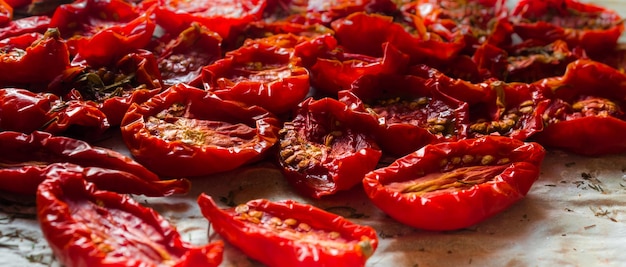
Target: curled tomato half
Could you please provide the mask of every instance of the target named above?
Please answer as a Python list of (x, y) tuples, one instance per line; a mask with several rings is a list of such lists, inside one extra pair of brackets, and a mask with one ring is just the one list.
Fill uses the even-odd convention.
[(198, 199), (198, 203), (203, 214), (210, 222), (213, 229), (225, 239), (240, 249), (248, 256), (269, 266), (283, 267), (294, 266), (365, 266), (366, 261), (374, 252), (377, 247), (378, 241), (375, 230), (371, 227), (355, 224), (340, 216), (325, 211), (310, 205), (289, 200), (281, 202), (273, 202), (263, 199), (253, 200), (235, 207), (223, 210), (219, 208), (209, 195), (201, 194)]
[(35, 33), (33, 32), (41, 33), (45, 33), (49, 26), (50, 21), (50, 17), (46, 16), (30, 16), (13, 20), (3, 27), (0, 28), (0, 40), (29, 33)]
[(234, 51), (227, 53), (224, 59), (219, 60), (212, 64), (203, 68), (202, 79), (205, 89), (214, 93), (222, 99), (233, 100), (262, 107), (275, 114), (282, 114), (295, 108), (299, 102), (305, 98), (309, 91), (309, 73), (307, 69), (300, 66), (299, 59), (292, 56), (294, 49), (279, 47), (261, 41), (250, 43)]
[(17, 166), (32, 163), (32, 165), (44, 165), (52, 163), (71, 163), (85, 167), (90, 166), (124, 171), (135, 175), (147, 181), (159, 181), (158, 176), (130, 158), (116, 151), (104, 148), (92, 146), (87, 142), (67, 137), (59, 136), (54, 136), (48, 133), (36, 131), (30, 134), (25, 134), (17, 132), (5, 131), (0, 133), (0, 151), (5, 152), (1, 154), (0, 160), (9, 166), (11, 162)]
[(278, 119), (264, 109), (257, 106), (246, 106), (239, 102), (224, 100), (207, 91), (183, 84), (178, 84), (155, 96), (143, 104), (133, 104), (122, 121), (121, 129), (123, 138), (132, 155), (141, 163), (158, 174), (166, 176), (198, 176), (231, 170), (246, 164), (262, 159), (276, 142), (279, 125)]
[(538, 82), (539, 86), (544, 86), (552, 93), (550, 105), (543, 114), (545, 129), (534, 137), (536, 141), (548, 147), (558, 148), (585, 155), (601, 155), (609, 153), (620, 153), (626, 151), (626, 139), (622, 136), (626, 128), (626, 116), (624, 111), (626, 107), (626, 74), (601, 63), (588, 60), (578, 60), (568, 65), (566, 73), (559, 77), (547, 78)]
[(420, 17), (408, 13), (404, 13), (396, 18), (388, 16), (358, 12), (333, 22), (332, 27), (336, 32), (335, 36), (338, 40), (340, 46), (345, 48), (348, 52), (380, 57), (383, 53), (382, 44), (388, 42), (404, 53), (410, 56), (410, 63), (418, 63), (441, 64), (448, 61), (458, 55), (465, 46), (465, 42), (460, 36), (447, 40), (433, 32), (428, 32)]
[(178, 83), (189, 83), (200, 76), (203, 67), (209, 65), (222, 57), (222, 51), (221, 46), (222, 38), (216, 33), (197, 23), (192, 23), (189, 27), (181, 31), (175, 39), (167, 42), (164, 40), (162, 51), (158, 51), (159, 55), (158, 64), (166, 88), (174, 85)]
[(309, 98), (301, 103), (295, 117), (292, 121), (286, 122), (280, 132), (279, 162), (283, 173), (288, 181), (302, 194), (316, 198), (337, 193), (342, 190), (347, 190), (360, 183), (364, 174), (374, 169), (382, 154), (375, 141), (372, 133), (377, 126), (376, 118), (366, 113), (352, 112), (346, 104), (331, 98), (316, 100)]
[(343, 53), (339, 51), (332, 57), (326, 58), (322, 57), (317, 59), (316, 63), (311, 68), (312, 82), (317, 90), (334, 95), (339, 91), (349, 89), (352, 83), (363, 76), (370, 75), (398, 74), (404, 72), (408, 66), (409, 59), (407, 55), (401, 52), (389, 43), (383, 43), (383, 57), (379, 58), (358, 54)]
[(107, 191), (99, 190), (92, 184), (85, 181), (79, 174), (68, 172), (61, 172), (56, 175), (52, 175), (37, 188), (37, 212), (42, 232), (57, 259), (66, 266), (210, 266), (217, 266), (222, 262), (223, 245), (220, 241), (197, 247), (184, 242), (174, 226), (152, 209), (142, 206), (129, 196)]
[(231, 39), (236, 38), (237, 34), (242, 31), (247, 24), (261, 19), (264, 11), (267, 4), (267, 0), (238, 0), (232, 1), (218, 0), (185, 1), (169, 0), (148, 0), (142, 4), (147, 5), (153, 4), (157, 6), (157, 12), (165, 16), (180, 16), (185, 21), (189, 23), (193, 21), (197, 22), (216, 32), (224, 39)]
[(489, 44), (484, 44), (478, 48), (473, 57), (482, 71), (488, 72), (489, 76), (508, 82), (522, 82), (531, 83), (544, 78), (563, 75), (568, 64), (580, 58), (586, 57), (585, 53), (579, 49), (571, 51), (566, 43), (560, 39), (554, 42), (544, 46), (520, 45), (509, 49), (509, 53), (505, 50)]
[(34, 166), (34, 161), (22, 162), (6, 162), (5, 159), (1, 159), (0, 178), (0, 191), (23, 195), (35, 196), (39, 185), (49, 177), (61, 175), (68, 173), (82, 177), (85, 180), (95, 184), (98, 188), (122, 194), (130, 194), (151, 196), (156, 197), (187, 193), (190, 188), (190, 182), (185, 179), (181, 179), (163, 180), (159, 181), (146, 179), (135, 174), (120, 170), (89, 166), (84, 167), (70, 163), (52, 163), (50, 164), (38, 163)]
[(592, 55), (602, 54), (614, 49), (620, 36), (624, 30), (623, 19), (614, 11), (589, 3), (585, 3), (574, 0), (520, 0), (512, 13), (514, 19), (514, 32), (524, 40), (532, 40), (542, 45), (546, 45), (560, 39), (565, 41), (572, 48), (579, 46)]
[(110, 127), (105, 114), (94, 104), (75, 100), (64, 101), (54, 94), (48, 93), (35, 93), (25, 89), (9, 88), (0, 89), (0, 129), (29, 133), (39, 130), (56, 134), (73, 135), (89, 138), (95, 138)]
[(0, 66), (0, 85), (7, 86), (38, 84), (47, 84), (69, 67), (70, 63), (70, 57), (67, 45), (61, 38), (58, 29), (48, 29), (44, 35), (35, 32), (7, 38), (0, 41), (0, 59), (2, 63)]
[(375, 116), (379, 124), (376, 131), (377, 141), (385, 153), (395, 156), (402, 156), (412, 152), (430, 143), (456, 140), (465, 138), (468, 119), (468, 105), (447, 95), (442, 93), (434, 86), (430, 85), (428, 80), (416, 76), (406, 75), (380, 75), (375, 77), (365, 76), (354, 82), (349, 92), (340, 91), (340, 100), (348, 105), (352, 112), (358, 112)]
[(506, 209), (524, 197), (539, 176), (540, 164), (546, 152), (538, 143), (528, 143), (505, 137), (488, 136), (481, 138), (429, 145), (413, 153), (399, 159), (387, 167), (381, 168), (367, 174), (363, 181), (365, 192), (375, 205), (397, 221), (413, 227), (429, 230), (456, 230), (476, 224)]

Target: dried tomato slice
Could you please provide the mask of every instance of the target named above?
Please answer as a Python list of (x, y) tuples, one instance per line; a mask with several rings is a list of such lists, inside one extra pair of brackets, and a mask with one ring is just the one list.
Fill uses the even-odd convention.
[(612, 153), (620, 153), (626, 151), (626, 141), (623, 137), (623, 131), (626, 131), (626, 116), (624, 112), (626, 104), (626, 75), (622, 72), (600, 63), (589, 60), (578, 60), (568, 65), (566, 73), (562, 76), (542, 80), (536, 83), (552, 91), (552, 102), (543, 114), (545, 127), (543, 131), (537, 134), (534, 139), (543, 145), (585, 155), (600, 155)]
[(61, 162), (65, 162), (83, 166), (97, 167), (109, 169), (119, 170), (130, 173), (149, 181), (160, 181), (158, 176), (130, 158), (118, 152), (108, 149), (100, 147), (95, 147), (84, 141), (67, 137), (59, 136), (54, 136), (49, 133), (36, 131), (30, 134), (8, 131), (4, 131), (0, 133), (0, 151), (12, 151), (12, 153), (4, 153), (0, 156), (0, 160), (8, 164), (11, 163), (30, 162), (34, 165), (38, 165)]
[[(242, 31), (247, 24), (261, 19), (264, 11), (267, 4), (267, 0), (238, 0), (234, 1), (224, 0), (181, 1), (174, 0), (148, 0), (143, 2), (144, 6), (157, 5), (156, 13), (163, 13), (158, 16), (180, 16), (189, 24), (195, 21), (218, 33), (223, 39), (228, 40), (236, 38), (238, 33)], [(170, 13), (170, 15), (163, 14)]]
[(459, 34), (464, 37), (466, 45), (464, 53), (472, 54), (478, 44), (486, 43), (490, 39), (492, 34), (496, 34), (497, 24), (507, 16), (508, 11), (504, 0), (418, 0), (402, 5), (401, 10), (417, 15), (423, 19), (425, 25), (430, 31), (434, 32), (448, 40), (453, 40)]
[(85, 167), (69, 163), (63, 163), (41, 164), (33, 161), (16, 163), (17, 162), (4, 162), (0, 161), (0, 191), (21, 195), (35, 196), (38, 186), (49, 177), (59, 175), (63, 173), (69, 173), (80, 176), (85, 180), (95, 184), (98, 188), (122, 194), (131, 194), (158, 197), (187, 193), (190, 188), (190, 182), (185, 179), (177, 179), (154, 181), (145, 179), (129, 172), (119, 170), (96, 167)]
[(225, 58), (221, 59), (210, 65), (203, 68), (202, 79), (205, 89), (214, 93), (221, 98), (245, 103), (249, 105), (256, 105), (262, 107), (275, 114), (282, 114), (292, 110), (305, 98), (309, 91), (309, 72), (305, 68), (300, 66), (299, 58), (293, 57), (294, 49), (278, 47), (262, 41), (247, 42), (247, 45), (226, 54)]
[(87, 139), (97, 137), (110, 127), (105, 114), (101, 111), (94, 104), (76, 100), (63, 101), (56, 95), (49, 93), (35, 93), (25, 89), (9, 88), (0, 89), (0, 129), (29, 133), (39, 130), (57, 134), (61, 134), (86, 138)]
[(318, 100), (308, 98), (300, 104), (295, 117), (292, 121), (286, 122), (280, 132), (280, 139), (279, 162), (283, 173), (288, 181), (301, 193), (307, 196), (318, 198), (352, 188), (362, 180), (364, 174), (374, 169), (382, 154), (375, 141), (372, 133), (377, 126), (377, 120), (371, 115), (351, 111), (346, 104), (330, 98), (325, 98)]
[(397, 221), (416, 228), (439, 231), (444, 230), (456, 230), (476, 224), (504, 210), (524, 197), (539, 176), (540, 166), (546, 152), (538, 143), (527, 143), (506, 137), (489, 136), (487, 137), (428, 145), (421, 149), (397, 160), (389, 166), (368, 173), (363, 180), (365, 191), (375, 205)]
[(50, 27), (57, 27), (68, 44), (71, 55), (76, 56), (72, 62), (77, 65), (87, 65), (98, 67), (115, 64), (115, 61), (132, 51), (146, 47), (150, 41), (156, 26), (153, 17), (153, 10), (141, 12), (133, 5), (121, 0), (102, 1), (90, 0), (82, 0), (69, 4), (61, 5), (55, 12), (51, 19)]
[(43, 234), (58, 260), (63, 264), (69, 266), (206, 266), (217, 266), (221, 263), (223, 254), (223, 243), (220, 241), (197, 247), (184, 242), (174, 226), (152, 209), (142, 206), (129, 196), (108, 191), (98, 190), (94, 185), (83, 180), (78, 173), (63, 172), (50, 177), (39, 186), (37, 194), (37, 213)]
[[(21, 35), (4, 39), (0, 41), (0, 60), (3, 62), (0, 65), (0, 83), (3, 87), (16, 86), (32, 85), (36, 86), (40, 84), (46, 85), (70, 66), (70, 57), (68, 49), (65, 43), (61, 38), (57, 29), (48, 29), (44, 35), (37, 33), (28, 33)], [(46, 65), (41, 63), (46, 61)]]
[(401, 16), (394, 17), (358, 12), (333, 22), (332, 27), (336, 32), (335, 36), (338, 40), (340, 46), (345, 48), (348, 52), (379, 57), (383, 55), (382, 44), (388, 42), (401, 51), (409, 55), (413, 64), (418, 63), (441, 64), (457, 56), (466, 45), (461, 35), (451, 40), (446, 40), (433, 32), (428, 32), (424, 24), (418, 16), (404, 12)]
[(181, 31), (175, 39), (167, 42), (163, 41), (162, 46), (157, 53), (159, 54), (158, 63), (160, 72), (163, 79), (164, 87), (167, 88), (178, 83), (190, 83), (201, 75), (202, 68), (213, 63), (222, 57), (222, 51), (221, 47), (222, 39), (218, 34), (197, 23), (193, 24)]
[(589, 3), (585, 3), (574, 0), (521, 0), (517, 4), (512, 13), (514, 20), (514, 32), (524, 40), (532, 39), (540, 45), (546, 45), (560, 39), (565, 41), (572, 48), (580, 46), (592, 55), (601, 54), (614, 49), (620, 36), (624, 30), (623, 19), (614, 11)]
[(477, 63), (479, 68), (488, 73), (489, 76), (508, 82), (522, 82), (531, 83), (544, 78), (563, 75), (568, 64), (580, 58), (586, 58), (586, 54), (579, 49), (570, 50), (565, 41), (558, 40), (545, 46), (535, 46), (528, 44), (517, 45), (508, 51), (489, 44), (484, 44), (478, 48), (473, 57)]
[(312, 82), (316, 89), (320, 91), (334, 96), (338, 91), (350, 89), (351, 84), (356, 80), (366, 75), (374, 75), (397, 74), (404, 73), (408, 66), (409, 59), (407, 55), (401, 52), (388, 43), (383, 43), (383, 58), (378, 58), (357, 54), (344, 53), (341, 51), (336, 52), (332, 58), (326, 58), (320, 57), (310, 69), (312, 77)]
[(134, 158), (159, 175), (180, 177), (206, 175), (231, 170), (262, 159), (278, 139), (277, 134), (279, 127), (278, 119), (264, 109), (257, 106), (249, 107), (237, 102), (221, 99), (209, 92), (183, 84), (178, 84), (155, 96), (141, 105), (133, 104), (123, 119), (121, 128), (124, 141)]
[(307, 204), (300, 203), (290, 200), (279, 202), (273, 202), (263, 199), (253, 200), (235, 207), (223, 210), (219, 208), (209, 195), (201, 194), (198, 199), (198, 203), (203, 214), (210, 222), (213, 229), (229, 242), (240, 249), (248, 256), (270, 266), (364, 266), (368, 258), (373, 254), (377, 247), (378, 241), (375, 230), (371, 227), (355, 224), (342, 217)]
[(468, 105), (442, 93), (434, 86), (430, 85), (428, 80), (416, 76), (406, 75), (382, 75), (374, 77), (365, 76), (353, 83), (350, 93), (344, 91), (340, 92), (340, 100), (348, 105), (352, 111), (367, 114), (374, 116), (379, 123), (376, 133), (376, 139), (385, 153), (394, 156), (403, 156), (431, 143), (456, 140), (465, 138), (468, 118)]

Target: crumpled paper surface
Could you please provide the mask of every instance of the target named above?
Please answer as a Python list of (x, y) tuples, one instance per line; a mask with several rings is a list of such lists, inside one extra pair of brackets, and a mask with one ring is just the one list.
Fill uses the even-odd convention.
[[(266, 198), (275, 201), (289, 199), (305, 202), (341, 215), (357, 223), (370, 225), (378, 231), (380, 244), (375, 253), (368, 261), (367, 266), (389, 266), (408, 267), (441, 266), (623, 266), (626, 262), (626, 158), (626, 154), (591, 158), (572, 155), (559, 151), (548, 151), (538, 180), (524, 199), (503, 212), (483, 222), (463, 230), (448, 232), (431, 232), (418, 230), (395, 222), (371, 204), (360, 188), (319, 200), (303, 198), (295, 194), (276, 169), (270, 163), (261, 163), (242, 169), (192, 181), (193, 189), (188, 195), (162, 198), (135, 197), (143, 204), (156, 210), (174, 224), (185, 240), (193, 244), (202, 245), (221, 237), (211, 232), (208, 221), (202, 216), (196, 202), (197, 196), (203, 192), (212, 196), (225, 208), (227, 204), (242, 203), (255, 198)], [(0, 266), (59, 266), (39, 229), (33, 198), (14, 201), (0, 200)], [(236, 248), (226, 243), (223, 266), (263, 266), (257, 262), (249, 259)], [(626, 3), (621, 0), (597, 0), (592, 2), (615, 9), (626, 18)], [(125, 152), (125, 147), (115, 138), (99, 145)], [(624, 35), (620, 42), (626, 42)]]

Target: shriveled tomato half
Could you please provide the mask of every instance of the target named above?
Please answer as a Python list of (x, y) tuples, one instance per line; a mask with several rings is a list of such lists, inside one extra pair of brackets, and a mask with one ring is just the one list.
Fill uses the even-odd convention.
[(318, 100), (308, 98), (300, 104), (296, 116), (292, 121), (286, 122), (280, 132), (279, 162), (283, 173), (288, 181), (301, 193), (307, 196), (318, 198), (351, 188), (360, 183), (364, 174), (374, 169), (382, 154), (376, 143), (373, 135), (377, 125), (376, 118), (366, 113), (360, 113), (351, 111), (346, 104), (331, 98), (325, 98)]
[(128, 53), (110, 65), (97, 67), (88, 65), (71, 67), (47, 86), (49, 90), (68, 99), (93, 102), (106, 116), (111, 126), (118, 126), (129, 107), (133, 103), (141, 103), (160, 92), (163, 86), (156, 58), (153, 54), (145, 50), (138, 50)]
[(89, 138), (95, 138), (109, 128), (109, 124), (105, 114), (94, 104), (76, 100), (63, 101), (56, 95), (49, 93), (35, 93), (25, 89), (11, 88), (4, 88), (0, 90), (0, 129), (28, 133), (35, 131), (43, 131), (58, 134)]
[(345, 53), (340, 50), (335, 53), (332, 57), (319, 57), (316, 62), (310, 69), (312, 78), (312, 82), (317, 90), (335, 96), (338, 91), (349, 89), (354, 81), (366, 75), (370, 75), (399, 74), (405, 72), (408, 66), (409, 57), (405, 54), (401, 52), (389, 43), (383, 43), (383, 56), (379, 58), (358, 54)]
[(173, 15), (184, 17), (184, 21), (188, 23), (195, 21), (218, 33), (222, 38), (227, 39), (236, 38), (237, 34), (242, 31), (247, 24), (261, 19), (264, 11), (267, 4), (267, 0), (237, 0), (233, 1), (219, 0), (185, 1), (171, 0), (150, 0), (142, 2), (144, 6), (157, 5), (157, 13), (169, 13)]
[(276, 114), (281, 114), (295, 109), (298, 103), (304, 99), (310, 90), (308, 70), (300, 66), (299, 58), (293, 57), (294, 49), (275, 46), (262, 41), (255, 42), (249, 42), (244, 46), (234, 51), (228, 52), (225, 57), (208, 66), (204, 67), (202, 73), (202, 79), (205, 89), (214, 93), (221, 98), (229, 100), (239, 101), (247, 104), (260, 106)]
[(600, 155), (610, 153), (620, 153), (626, 151), (626, 140), (623, 134), (626, 129), (626, 116), (624, 111), (626, 107), (626, 74), (609, 66), (590, 60), (578, 60), (568, 65), (566, 73), (562, 76), (544, 79), (536, 83), (545, 86), (551, 91), (553, 100), (543, 114), (545, 129), (535, 136), (536, 141), (548, 147), (553, 147), (585, 155)]
[(58, 29), (49, 29), (43, 35), (36, 32), (24, 34), (0, 40), (0, 59), (2, 63), (0, 66), (0, 86), (6, 87), (11, 86), (25, 86), (43, 84), (44, 86), (51, 81), (69, 67), (70, 63), (70, 56), (67, 45), (61, 37)]
[(473, 60), (477, 62), (480, 69), (488, 73), (487, 75), (508, 82), (520, 82), (531, 83), (544, 78), (563, 75), (568, 64), (578, 59), (587, 57), (581, 49), (570, 50), (566, 42), (561, 39), (547, 45), (540, 46), (536, 46), (529, 44), (518, 45), (507, 50), (488, 44), (484, 44), (478, 48), (476, 52), (473, 56)]
[(532, 39), (542, 45), (546, 45), (560, 39), (565, 41), (572, 48), (580, 46), (592, 55), (606, 53), (614, 49), (620, 36), (624, 30), (623, 20), (618, 13), (600, 6), (575, 0), (520, 0), (512, 12), (513, 18), (519, 18), (519, 21), (514, 20), (514, 32), (524, 40)]
[(358, 12), (333, 22), (332, 27), (336, 32), (335, 36), (338, 40), (340, 46), (345, 48), (348, 52), (380, 57), (383, 53), (382, 44), (388, 42), (404, 53), (409, 54), (411, 63), (425, 63), (440, 64), (454, 58), (466, 45), (461, 35), (451, 40), (447, 40), (433, 32), (429, 32), (419, 17), (413, 14), (405, 13), (397, 17), (386, 16)]
[(209, 65), (222, 57), (222, 50), (221, 46), (222, 38), (216, 33), (197, 23), (191, 25), (180, 32), (174, 39), (170, 40), (166, 38), (159, 43), (161, 47), (157, 53), (159, 54), (158, 61), (159, 69), (163, 78), (165, 88), (172, 86), (178, 83), (189, 83), (200, 76), (203, 67)]
[(340, 91), (340, 100), (348, 105), (352, 111), (375, 116), (380, 125), (376, 129), (376, 139), (385, 153), (395, 156), (402, 156), (412, 152), (430, 143), (457, 140), (465, 138), (468, 119), (469, 117), (467, 104), (442, 93), (426, 79), (420, 77), (408, 75), (378, 75), (374, 77), (366, 75), (353, 83), (349, 92)]
[(193, 246), (183, 240), (174, 226), (152, 209), (142, 206), (129, 196), (108, 191), (98, 190), (93, 184), (86, 182), (79, 174), (68, 172), (61, 172), (51, 176), (39, 186), (37, 194), (37, 213), (42, 232), (57, 259), (66, 266), (217, 266), (221, 263), (223, 255), (223, 242), (219, 241), (202, 246)]
[(89, 166), (83, 166), (70, 163), (56, 163), (46, 164), (33, 161), (21, 162), (6, 162), (5, 159), (1, 159), (0, 178), (0, 191), (18, 195), (31, 196), (35, 196), (39, 185), (49, 177), (68, 173), (82, 177), (85, 180), (95, 184), (98, 188), (122, 194), (126, 194), (143, 195), (155, 197), (169, 196), (175, 194), (183, 194), (188, 192), (191, 185), (189, 181), (185, 179), (157, 180), (149, 180), (132, 173), (120, 170)]
[(353, 223), (342, 217), (307, 204), (290, 200), (279, 202), (274, 202), (264, 199), (253, 200), (230, 209), (220, 209), (209, 195), (201, 194), (197, 200), (203, 215), (210, 221), (212, 228), (226, 240), (243, 251), (248, 256), (269, 266), (283, 267), (294, 266), (365, 266), (366, 261), (376, 250), (378, 243), (376, 232), (373, 228)]
[(546, 152), (538, 143), (528, 143), (505, 137), (490, 136), (481, 138), (429, 145), (415, 152), (397, 160), (387, 167), (381, 168), (367, 174), (363, 181), (366, 194), (377, 207), (396, 220), (407, 225), (422, 229), (439, 231), (444, 230), (455, 230), (474, 225), (506, 209), (524, 197), (539, 176), (540, 164)]
[(0, 132), (0, 151), (14, 151), (11, 153), (3, 153), (0, 157), (0, 161), (7, 163), (12, 162), (30, 162), (35, 165), (39, 165), (60, 162), (72, 163), (77, 165), (97, 167), (120, 170), (131, 173), (150, 181), (159, 181), (158, 176), (130, 158), (116, 151), (105, 148), (93, 146), (84, 141), (62, 136), (55, 136), (49, 133), (37, 131), (30, 134), (8, 131)]
[(50, 20), (51, 20), (49, 16), (31, 16), (27, 17), (14, 19), (7, 24), (0, 28), (0, 40), (10, 37), (16, 36), (24, 34), (37, 32), (44, 34), (49, 27)]
[(143, 104), (133, 104), (122, 121), (121, 130), (124, 141), (135, 159), (159, 175), (180, 177), (205, 175), (234, 169), (241, 166), (264, 158), (271, 147), (278, 141), (279, 120), (264, 109), (257, 106), (250, 107), (238, 102), (224, 100), (207, 91), (183, 84), (178, 84), (155, 96)]

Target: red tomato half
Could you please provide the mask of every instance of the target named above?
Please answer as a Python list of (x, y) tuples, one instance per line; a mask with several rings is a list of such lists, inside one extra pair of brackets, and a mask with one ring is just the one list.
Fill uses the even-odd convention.
[(155, 96), (141, 105), (133, 104), (122, 121), (121, 129), (123, 138), (132, 155), (141, 163), (159, 175), (180, 177), (205, 175), (234, 169), (246, 164), (262, 159), (276, 142), (279, 125), (278, 119), (262, 108), (255, 106), (249, 107), (237, 102), (223, 100), (209, 92), (182, 84), (178, 84)]
[(373, 133), (377, 126), (376, 118), (366, 113), (360, 113), (351, 111), (346, 104), (331, 98), (325, 98), (318, 100), (309, 98), (301, 103), (294, 119), (290, 122), (286, 122), (280, 132), (279, 162), (286, 179), (302, 194), (316, 198), (337, 193), (338, 191), (350, 189), (361, 182), (364, 174), (374, 169), (382, 154), (373, 137)]
[(269, 266), (282, 267), (303, 266), (349, 266), (353, 267), (364, 266), (366, 261), (375, 251), (378, 241), (375, 230), (370, 227), (355, 224), (340, 216), (325, 211), (310, 205), (289, 200), (282, 202), (273, 202), (263, 199), (253, 200), (233, 208), (223, 210), (219, 208), (210, 196), (202, 194), (197, 200), (203, 215), (210, 221), (212, 228), (225, 239), (240, 249), (248, 256)]
[(275, 46), (260, 40), (255, 42), (247, 42), (245, 46), (226, 54), (225, 58), (203, 68), (202, 79), (205, 89), (214, 93), (222, 99), (232, 100), (262, 107), (275, 114), (282, 114), (292, 110), (306, 97), (310, 88), (308, 70), (300, 66), (300, 59), (293, 56), (294, 49)]
[(174, 226), (152, 209), (142, 206), (129, 196), (107, 191), (98, 190), (93, 184), (86, 182), (78, 173), (62, 172), (51, 176), (39, 186), (37, 194), (37, 212), (43, 235), (57, 258), (65, 266), (132, 266), (136, 267), (181, 266), (218, 266), (222, 262), (223, 250), (223, 243), (220, 241), (197, 247), (184, 242)]
[(25, 89), (8, 88), (0, 89), (0, 128), (4, 130), (17, 131), (26, 133), (30, 133), (34, 131), (44, 131), (56, 134), (73, 135), (89, 138), (95, 138), (110, 127), (105, 114), (94, 104), (76, 100), (63, 101), (56, 95), (49, 93), (34, 93)]
[(546, 45), (560, 39), (566, 41), (570, 47), (580, 46), (591, 54), (603, 54), (614, 49), (620, 36), (624, 30), (623, 19), (614, 11), (593, 4), (580, 2), (576, 0), (520, 0), (512, 13), (515, 19), (520, 18), (519, 22), (514, 20), (514, 32), (524, 40), (532, 39), (542, 45)]
[(601, 155), (609, 153), (621, 153), (626, 151), (626, 139), (624, 135), (626, 129), (626, 74), (601, 63), (588, 60), (578, 60), (568, 65), (566, 73), (562, 76), (544, 79), (536, 83), (541, 86), (545, 86), (551, 91), (553, 100), (543, 114), (545, 129), (535, 136), (536, 141), (548, 147), (558, 148), (584, 155)]
[(468, 139), (454, 142), (429, 145), (396, 161), (387, 167), (376, 170), (367, 174), (363, 181), (365, 191), (374, 204), (391, 217), (404, 224), (425, 230), (456, 230), (476, 224), (506, 209), (524, 197), (539, 176), (540, 166), (546, 151), (537, 143), (528, 143), (505, 137), (490, 136), (477, 139)]

